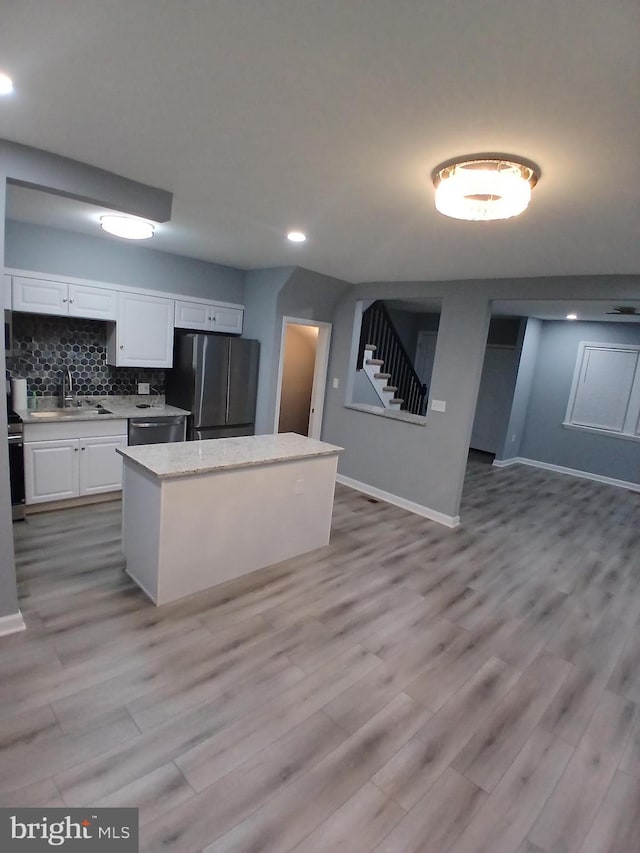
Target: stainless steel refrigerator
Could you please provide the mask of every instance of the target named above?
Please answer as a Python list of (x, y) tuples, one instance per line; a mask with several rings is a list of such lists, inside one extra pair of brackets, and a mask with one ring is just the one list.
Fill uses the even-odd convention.
[(174, 366), (166, 374), (166, 402), (191, 411), (188, 427), (188, 439), (193, 440), (248, 435), (254, 434), (259, 352), (259, 341), (208, 333), (177, 332), (174, 344)]

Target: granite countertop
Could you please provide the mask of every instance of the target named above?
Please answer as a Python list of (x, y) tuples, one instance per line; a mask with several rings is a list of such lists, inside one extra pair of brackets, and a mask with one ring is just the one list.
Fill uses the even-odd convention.
[(263, 435), (137, 446), (116, 449), (123, 457), (160, 479), (281, 462), (299, 459), (338, 454), (343, 448), (292, 433), (274, 435)]
[[(49, 424), (64, 421), (110, 420), (136, 418), (155, 418), (169, 416), (190, 415), (189, 411), (165, 404), (163, 398), (151, 398), (146, 395), (115, 396), (88, 397), (78, 398), (81, 402), (80, 406), (61, 409), (59, 399), (55, 397), (37, 398), (37, 408), (17, 411), (23, 422), (30, 424)], [(110, 414), (98, 415), (96, 406), (101, 406), (108, 410)], [(46, 417), (39, 416), (42, 412), (47, 413)], [(145, 407), (139, 408), (140, 403)]]

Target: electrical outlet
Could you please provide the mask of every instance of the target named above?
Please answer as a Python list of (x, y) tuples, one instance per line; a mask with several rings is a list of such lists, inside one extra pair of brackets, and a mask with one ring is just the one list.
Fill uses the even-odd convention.
[(434, 399), (431, 403), (431, 410), (439, 412), (446, 412), (446, 401), (438, 400)]
[(137, 385), (137, 393), (141, 395), (145, 395), (150, 394), (150, 383), (138, 382)]
[(304, 480), (302, 479), (297, 479), (295, 485), (295, 492), (293, 492), (297, 495), (300, 495), (304, 493)]
[(333, 378), (332, 382), (332, 386), (334, 389), (338, 389), (339, 387), (339, 379), (337, 378)]

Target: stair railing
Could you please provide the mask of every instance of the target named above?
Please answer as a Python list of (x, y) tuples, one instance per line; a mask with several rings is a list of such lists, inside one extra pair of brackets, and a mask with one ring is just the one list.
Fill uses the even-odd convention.
[(392, 374), (387, 383), (398, 388), (395, 396), (402, 399), (401, 409), (419, 415), (424, 415), (427, 401), (427, 386), (422, 383), (414, 368), (411, 360), (397, 332), (387, 309), (382, 301), (376, 301), (363, 312), (357, 364), (357, 369), (363, 369), (365, 354), (365, 345), (371, 344), (376, 346), (375, 357), (384, 361), (384, 372)]

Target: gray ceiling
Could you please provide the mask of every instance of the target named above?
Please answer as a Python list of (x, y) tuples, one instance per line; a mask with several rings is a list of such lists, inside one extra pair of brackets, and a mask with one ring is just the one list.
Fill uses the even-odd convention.
[[(247, 268), (297, 264), (348, 280), (424, 280), (524, 276), (636, 273), (640, 270), (640, 112), (640, 4), (632, 0), (540, 0), (534, 3), (498, 0), (237, 0), (182, 3), (171, 0), (25, 0), (2, 4), (0, 64), (15, 77), (16, 94), (0, 101), (0, 126), (4, 137), (86, 162), (174, 192), (174, 218), (153, 237), (153, 247)], [(536, 161), (543, 171), (529, 210), (515, 221), (470, 223), (445, 219), (434, 211), (430, 170), (443, 159), (481, 151), (515, 153)], [(96, 234), (96, 211), (79, 204), (13, 189), (9, 201), (10, 216)], [(294, 227), (306, 230), (310, 240), (298, 246), (285, 242), (283, 233)]]

